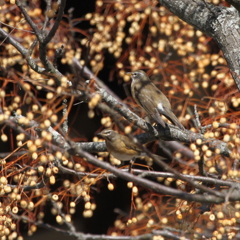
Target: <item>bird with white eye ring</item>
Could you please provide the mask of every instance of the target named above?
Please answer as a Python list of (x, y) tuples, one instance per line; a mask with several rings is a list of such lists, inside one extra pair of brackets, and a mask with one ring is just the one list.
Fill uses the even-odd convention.
[(132, 159), (137, 157), (146, 156), (146, 155), (139, 146), (126, 136), (118, 133), (117, 132), (110, 129), (106, 129), (96, 135), (101, 136), (106, 142), (106, 146), (107, 150), (110, 154), (116, 158), (121, 161), (128, 161)]
[[(130, 170), (132, 165), (136, 158), (141, 158), (143, 157), (147, 159), (150, 159), (150, 157), (135, 143), (129, 138), (127, 136), (119, 134), (119, 133), (110, 129), (105, 129), (96, 135), (102, 137), (105, 141), (107, 150), (112, 156), (121, 161), (131, 161), (130, 163), (129, 172)], [(155, 154), (151, 154), (154, 158), (158, 158), (162, 160), (166, 160), (166, 158), (160, 156)]]

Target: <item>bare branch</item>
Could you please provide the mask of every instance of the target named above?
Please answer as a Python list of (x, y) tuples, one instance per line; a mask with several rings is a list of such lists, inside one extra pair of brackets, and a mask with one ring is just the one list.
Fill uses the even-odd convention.
[[(138, 185), (151, 189), (155, 192), (168, 195), (174, 196), (184, 200), (200, 202), (213, 203), (220, 203), (225, 201), (225, 198), (211, 195), (193, 194), (191, 194), (167, 187), (163, 185), (160, 185), (151, 181), (134, 176), (132, 174), (125, 172), (120, 171), (114, 167), (107, 163), (100, 161), (99, 160), (88, 153), (83, 151), (77, 147), (75, 147), (74, 152), (74, 154), (83, 157), (87, 159), (89, 163), (90, 163), (107, 170), (111, 172), (118, 177), (122, 178), (128, 181), (131, 181)], [(230, 201), (233, 201), (240, 200), (240, 196), (238, 194), (235, 190), (229, 198)]]
[(45, 45), (47, 45), (51, 40), (54, 36), (59, 27), (60, 23), (62, 19), (62, 15), (63, 16), (66, 3), (66, 0), (61, 0), (60, 6), (58, 10), (58, 13), (53, 26), (48, 34), (43, 40), (42, 44)]
[(37, 26), (32, 20), (23, 6), (23, 4), (19, 1), (21, 0), (16, 0), (16, 4), (20, 10), (23, 15), (24, 15), (24, 17), (28, 23), (32, 28), (35, 33), (36, 37), (37, 37), (39, 42), (41, 43), (43, 41), (43, 37)]

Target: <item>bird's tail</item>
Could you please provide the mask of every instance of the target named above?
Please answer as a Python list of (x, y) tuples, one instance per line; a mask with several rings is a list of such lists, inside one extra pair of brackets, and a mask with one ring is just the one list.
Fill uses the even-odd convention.
[(172, 122), (175, 126), (179, 127), (181, 130), (185, 130), (184, 126), (182, 125), (178, 119), (171, 110), (167, 111), (166, 110), (167, 114), (165, 116), (168, 120)]

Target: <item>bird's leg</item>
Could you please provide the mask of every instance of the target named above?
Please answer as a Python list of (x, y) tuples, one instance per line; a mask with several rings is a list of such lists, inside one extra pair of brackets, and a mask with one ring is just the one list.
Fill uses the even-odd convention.
[(130, 160), (129, 165), (129, 171), (127, 172), (131, 173), (132, 167), (134, 163), (136, 158), (134, 157)]

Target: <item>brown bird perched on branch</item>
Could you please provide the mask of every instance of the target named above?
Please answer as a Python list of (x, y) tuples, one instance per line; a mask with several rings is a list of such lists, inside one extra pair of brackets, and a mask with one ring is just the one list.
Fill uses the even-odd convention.
[(151, 117), (153, 120), (160, 124), (165, 128), (166, 124), (162, 119), (160, 115), (160, 114), (163, 115), (175, 125), (179, 127), (179, 128), (183, 130), (185, 129), (178, 119), (174, 114), (171, 108), (171, 105), (169, 101), (165, 95), (153, 84), (145, 72), (141, 70), (136, 70), (138, 71), (132, 72), (126, 74), (131, 75), (132, 80), (131, 87), (131, 92), (133, 97), (137, 104), (141, 106)]
[[(126, 136), (118, 133), (110, 129), (106, 129), (96, 135), (101, 136), (106, 142), (106, 147), (108, 152), (116, 158), (121, 161), (125, 161), (134, 160), (134, 158), (141, 157), (148, 157), (146, 153), (142, 151), (142, 150), (139, 146)], [(154, 154), (151, 154), (155, 157), (157, 157), (163, 159), (162, 157)]]
[(106, 129), (96, 135), (101, 136), (106, 142), (106, 147), (109, 153), (119, 160), (124, 161), (128, 161), (133, 159), (134, 158), (143, 156), (142, 151), (139, 146), (129, 139), (127, 136), (119, 134), (118, 133), (114, 131), (109, 129)]

